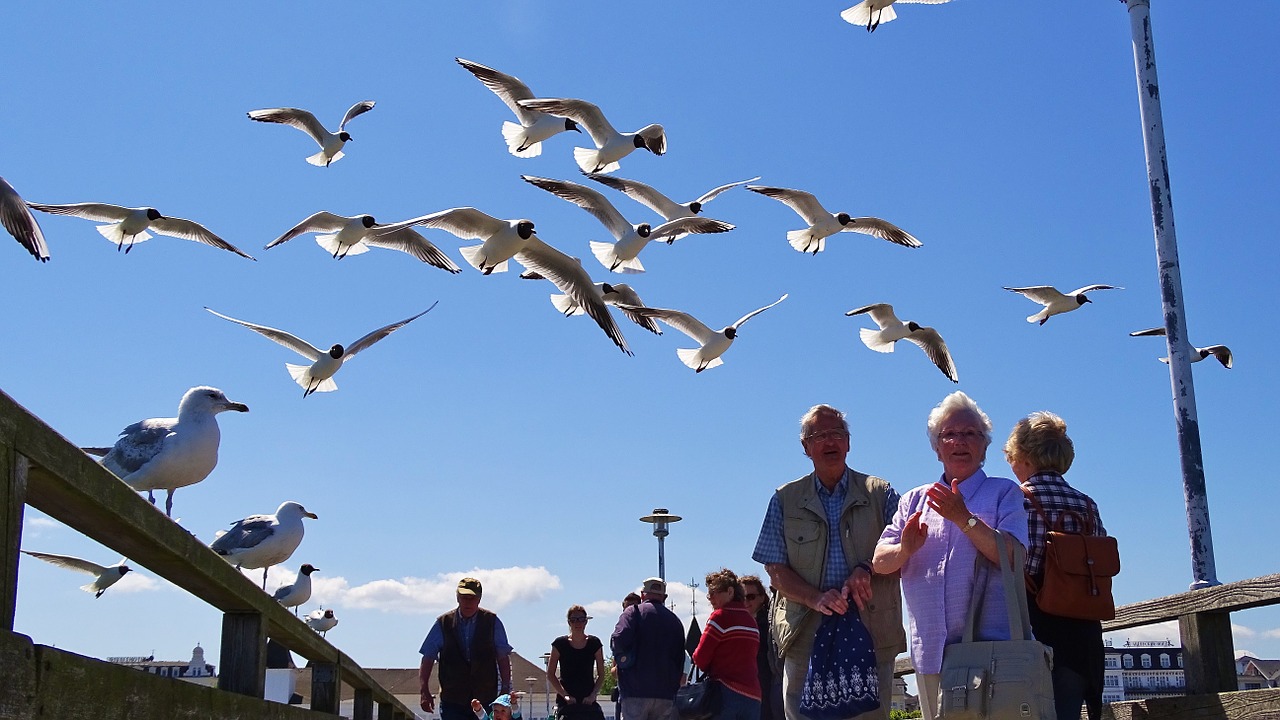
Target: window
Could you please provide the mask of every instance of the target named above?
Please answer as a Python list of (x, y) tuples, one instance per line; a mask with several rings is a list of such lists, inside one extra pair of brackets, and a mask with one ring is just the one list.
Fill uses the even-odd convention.
[(1125, 655), (1123, 659), (1123, 664), (1124, 668), (1128, 669), (1132, 669), (1134, 667), (1133, 656), (1131, 655)]
[(1142, 667), (1148, 669), (1152, 667), (1152, 663), (1151, 656), (1145, 653), (1141, 657), (1141, 663)]
[(1120, 679), (1115, 676), (1108, 676), (1104, 678), (1104, 685), (1107, 687), (1118, 687), (1120, 684)]
[(1162, 653), (1160, 656), (1160, 666), (1163, 668), (1170, 668), (1171, 666), (1170, 656), (1166, 653)]
[(1105, 658), (1105, 667), (1111, 669), (1115, 669), (1119, 668), (1120, 664), (1119, 657), (1110, 655)]

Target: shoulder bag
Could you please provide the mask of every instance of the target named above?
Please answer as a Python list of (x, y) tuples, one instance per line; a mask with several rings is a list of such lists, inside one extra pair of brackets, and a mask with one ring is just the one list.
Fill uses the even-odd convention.
[[(1030, 574), (1026, 578), (1027, 589), (1035, 596), (1036, 606), (1047, 614), (1076, 619), (1101, 621), (1115, 619), (1115, 606), (1112, 591), (1112, 578), (1121, 571), (1117, 543), (1114, 537), (1095, 535), (1093, 517), (1086, 518), (1076, 511), (1065, 511), (1059, 514), (1057, 522), (1051, 526), (1042, 506), (1029, 488), (1023, 487), (1024, 492), (1046, 528), (1042, 578), (1038, 586)], [(1063, 520), (1068, 515), (1073, 516), (1079, 532), (1065, 532)]]
[[(940, 678), (940, 718), (947, 720), (1052, 720), (1056, 718), (1052, 682), (1052, 649), (1032, 638), (1026, 594), (1013, 569), (1025, 567), (1025, 551), (1016, 542), (1013, 566), (1009, 563), (1004, 533), (995, 531), (1008, 618), (1010, 640), (982, 641), (974, 640), (985, 583), (975, 583), (962, 642), (945, 646)], [(974, 568), (975, 576), (991, 564), (979, 552)]]
[(720, 683), (705, 674), (695, 681), (698, 673), (696, 666), (689, 671), (688, 682), (678, 688), (674, 701), (675, 708), (681, 720), (708, 720), (719, 713), (721, 706)]

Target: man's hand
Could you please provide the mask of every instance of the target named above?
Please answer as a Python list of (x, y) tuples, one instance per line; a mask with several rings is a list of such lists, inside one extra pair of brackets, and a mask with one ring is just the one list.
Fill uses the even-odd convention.
[(433, 713), (435, 708), (434, 696), (428, 690), (422, 690), (420, 693), (420, 706), (426, 713)]
[(814, 608), (825, 615), (838, 614), (843, 615), (848, 609), (848, 589), (845, 585), (840, 588), (828, 590), (820, 594), (813, 605)]
[(871, 601), (872, 595), (870, 574), (864, 567), (858, 566), (845, 581), (843, 589), (846, 596), (852, 599), (859, 610), (864, 611), (866, 602)]

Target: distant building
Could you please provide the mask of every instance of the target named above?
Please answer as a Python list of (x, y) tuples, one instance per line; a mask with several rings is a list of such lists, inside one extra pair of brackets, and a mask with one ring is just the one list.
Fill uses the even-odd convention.
[(155, 660), (154, 656), (133, 656), (109, 657), (107, 661), (164, 677), (170, 677), (208, 686), (216, 686), (216, 677), (215, 666), (205, 661), (203, 649), (198, 643), (192, 651), (192, 658), (188, 661), (175, 661)]
[(893, 684), (893, 690), (890, 705), (890, 710), (899, 711), (910, 713), (920, 709), (918, 697), (908, 693), (905, 679), (902, 677), (895, 677)]
[(1108, 640), (1104, 649), (1104, 703), (1182, 696), (1186, 694), (1185, 674), (1183, 668), (1183, 650), (1170, 641), (1126, 642), (1123, 647), (1112, 647)]
[(1238, 690), (1249, 690), (1280, 687), (1280, 660), (1264, 660), (1247, 655), (1243, 655), (1236, 660)]

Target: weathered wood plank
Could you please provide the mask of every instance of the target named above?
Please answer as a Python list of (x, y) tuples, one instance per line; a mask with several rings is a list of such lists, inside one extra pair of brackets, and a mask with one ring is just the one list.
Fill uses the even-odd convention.
[(1143, 701), (1115, 703), (1103, 706), (1103, 720), (1274, 720), (1280, 716), (1280, 688), (1222, 693), (1215, 695), (1193, 695), (1181, 697), (1152, 699)]
[(337, 715), (340, 702), (341, 682), (341, 668), (335, 663), (312, 662), (308, 665), (312, 669), (311, 678), (311, 709), (322, 712)]
[(1237, 691), (1238, 687), (1234, 657), (1233, 640), (1229, 612), (1196, 613), (1183, 616), (1179, 621), (1180, 632), (1184, 650), (1189, 660), (1185, 664), (1185, 676), (1188, 694), (1193, 695)]
[(395, 715), (398, 714), (395, 707), (387, 703), (378, 702), (377, 716), (377, 720), (393, 720)]
[(218, 685), (219, 689), (262, 699), (265, 694), (266, 650), (267, 637), (264, 631), (262, 615), (250, 612), (230, 612), (224, 614), (222, 628)]
[(0, 554), (0, 625), (0, 629), (12, 631), (16, 610), (18, 572), (26, 491), (28, 460), (11, 447), (0, 444)]
[(1144, 601), (1119, 607), (1115, 619), (1103, 623), (1104, 632), (1173, 620), (1182, 616), (1200, 612), (1235, 611), (1270, 605), (1280, 604), (1280, 574), (1273, 574), (1212, 587)]
[(353, 703), (352, 720), (373, 720), (373, 709), (374, 705), (372, 691), (365, 689), (355, 689), (354, 694)]

